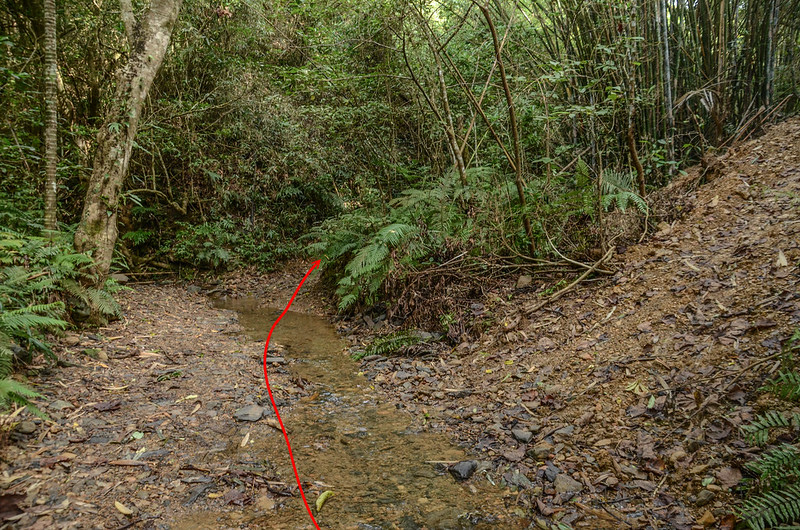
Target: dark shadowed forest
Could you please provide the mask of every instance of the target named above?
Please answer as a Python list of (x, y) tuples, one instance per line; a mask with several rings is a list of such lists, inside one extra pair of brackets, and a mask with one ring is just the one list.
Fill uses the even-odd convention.
[[(699, 528), (791, 528), (800, 523), (800, 293), (800, 0), (1, 0), (0, 9), (0, 524), (4, 528)], [(315, 260), (321, 261), (266, 351), (266, 334)], [(285, 447), (290, 438), (298, 468), (293, 470)]]

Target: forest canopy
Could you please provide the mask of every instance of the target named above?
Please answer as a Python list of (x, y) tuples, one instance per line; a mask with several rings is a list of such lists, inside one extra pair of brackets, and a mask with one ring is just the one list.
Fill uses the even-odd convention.
[(51, 121), (45, 87), (56, 87), (57, 132), (56, 215), (61, 230), (74, 231), (87, 209), (92, 174), (98, 172), (98, 148), (114, 134), (116, 123), (129, 127), (119, 102), (120, 82), (140, 48), (132, 28), (166, 5), (180, 10), (161, 65), (143, 102), (130, 141), (130, 164), (118, 191), (99, 193), (119, 235), (109, 266), (124, 271), (209, 268), (217, 271), (241, 264), (269, 268), (282, 259), (308, 252), (323, 259), (344, 308), (376, 301), (407, 272), (466, 257), (532, 263), (558, 255), (591, 262), (651, 220), (648, 195), (671, 180), (683, 166), (753, 134), (766, 122), (797, 110), (799, 25), (797, 0), (668, 2), (664, 0), (518, 1), (227, 1), (91, 2), (55, 1), (56, 75), (48, 77), (45, 4), (28, 0), (4, 0), (0, 13), (0, 88), (4, 100), (0, 157), (1, 202), (44, 212), (45, 133)]

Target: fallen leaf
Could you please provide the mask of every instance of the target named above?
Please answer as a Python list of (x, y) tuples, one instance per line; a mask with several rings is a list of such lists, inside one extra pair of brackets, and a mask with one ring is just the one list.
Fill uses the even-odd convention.
[[(270, 418), (268, 418), (264, 420), (267, 425), (279, 431), (283, 431), (280, 424), (276, 419)], [(288, 429), (287, 432), (288, 434)]]
[(778, 256), (775, 262), (775, 266), (780, 268), (789, 266), (788, 265), (788, 261), (785, 255), (782, 250), (779, 250)]
[(716, 476), (722, 486), (729, 488), (732, 488), (738, 484), (742, 479), (742, 472), (737, 468), (727, 467), (719, 470), (716, 474)]
[(93, 407), (98, 411), (103, 412), (116, 410), (120, 408), (121, 404), (121, 400), (115, 400), (94, 404)]
[(184, 401), (188, 401), (199, 398), (198, 397), (198, 395), (191, 394), (191, 395), (186, 396), (175, 401), (176, 404)]
[(125, 515), (132, 515), (133, 511), (121, 503), (117, 501), (114, 501), (114, 504), (117, 510), (121, 513)]
[(247, 432), (243, 438), (240, 444), (240, 447), (244, 448), (247, 444), (250, 438), (250, 432)]
[(319, 512), (328, 499), (333, 495), (333, 491), (328, 490), (321, 493), (317, 499), (315, 503), (316, 508), (317, 512)]

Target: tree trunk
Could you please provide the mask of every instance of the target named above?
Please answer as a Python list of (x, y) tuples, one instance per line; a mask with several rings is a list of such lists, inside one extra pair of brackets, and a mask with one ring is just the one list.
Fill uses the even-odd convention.
[[(107, 277), (117, 237), (117, 213), (119, 197), (128, 169), (132, 148), (144, 102), (166, 53), (182, 0), (152, 0), (149, 8), (133, 29), (128, 63), (118, 72), (117, 85), (113, 100), (97, 139), (97, 148), (81, 221), (75, 235), (75, 248), (81, 252), (91, 252), (95, 262), (96, 283), (101, 284)], [(123, 13), (123, 20), (130, 20), (132, 13)], [(121, 2), (121, 7), (130, 6), (129, 2)]]
[(55, 0), (43, 0), (44, 12), (45, 40), (44, 51), (45, 103), (45, 153), (44, 162), (45, 166), (44, 219), (45, 230), (53, 231), (57, 230), (57, 178), (56, 174), (57, 162), (57, 96), (56, 13)]

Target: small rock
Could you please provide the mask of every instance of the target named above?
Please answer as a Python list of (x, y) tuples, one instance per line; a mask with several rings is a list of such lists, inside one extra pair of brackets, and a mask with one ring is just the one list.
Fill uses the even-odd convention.
[(533, 483), (522, 473), (518, 470), (514, 470), (513, 472), (507, 473), (503, 476), (509, 486), (516, 487), (520, 489), (528, 489), (533, 488)]
[(477, 469), (478, 465), (477, 461), (471, 460), (469, 461), (465, 461), (459, 462), (451, 466), (449, 470), (452, 476), (458, 480), (466, 480), (470, 478), (474, 473)]
[(80, 337), (78, 334), (72, 333), (67, 333), (64, 338), (64, 343), (68, 346), (75, 346), (79, 344), (80, 342)]
[(119, 283), (126, 283), (130, 281), (129, 277), (124, 274), (118, 273), (117, 273), (109, 275), (111, 276), (109, 277)]
[(704, 488), (697, 496), (695, 502), (696, 506), (701, 507), (706, 505), (710, 503), (714, 499), (715, 495), (714, 493)]
[(241, 421), (248, 421), (252, 422), (257, 421), (262, 417), (265, 409), (257, 405), (249, 405), (235, 411), (234, 418)]
[(672, 452), (669, 456), (670, 461), (673, 465), (680, 461), (684, 459), (688, 456), (686, 452), (681, 449), (679, 449)]
[(272, 356), (264, 358), (263, 362), (267, 363), (268, 364), (274, 363), (275, 364), (282, 364), (286, 363), (286, 359), (283, 357), (277, 357)]
[(274, 509), (276, 504), (274, 500), (265, 495), (263, 495), (256, 500), (255, 505), (256, 508), (263, 511), (270, 511)]
[(559, 429), (554, 432), (554, 435), (568, 436), (572, 434), (574, 431), (575, 427), (574, 425), (570, 425)]
[(400, 371), (396, 372), (395, 377), (396, 379), (400, 380), (404, 380), (409, 379), (415, 377), (413, 376), (415, 375), (405, 371)]
[(516, 288), (519, 289), (527, 287), (531, 285), (532, 283), (532, 277), (529, 275), (521, 275), (518, 279), (516, 284)]
[(561, 473), (555, 477), (554, 483), (554, 487), (557, 493), (563, 493), (580, 492), (583, 488), (582, 484), (565, 473)]
[(53, 410), (59, 410), (70, 409), (75, 408), (74, 405), (69, 402), (62, 400), (57, 400), (50, 403), (49, 407)]
[(34, 433), (36, 430), (36, 424), (31, 421), (24, 421), (19, 423), (16, 427), (16, 431), (22, 434), (28, 435)]
[(193, 285), (189, 285), (187, 288), (187, 292), (190, 294), (199, 294), (202, 290), (203, 289), (199, 286)]
[(102, 361), (108, 361), (109, 359), (107, 353), (101, 350), (100, 349), (97, 353), (97, 360)]
[(544, 474), (546, 479), (551, 482), (554, 482), (557, 477), (561, 474), (561, 469), (549, 462), (548, 461), (544, 470)]
[(517, 441), (524, 443), (528, 443), (533, 437), (533, 433), (530, 431), (522, 429), (512, 429), (512, 434)]
[(557, 345), (553, 340), (547, 337), (541, 337), (538, 341), (536, 347), (541, 350), (545, 351), (554, 349)]
[(536, 444), (532, 449), (528, 451), (528, 454), (531, 455), (537, 459), (542, 460), (548, 458), (550, 454), (553, 449), (553, 445), (547, 442), (542, 441)]

